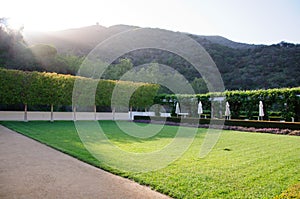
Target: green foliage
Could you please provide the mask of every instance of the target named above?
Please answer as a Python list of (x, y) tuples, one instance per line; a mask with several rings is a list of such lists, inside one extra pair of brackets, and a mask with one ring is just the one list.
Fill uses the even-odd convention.
[[(0, 122), (5, 126), (57, 149), (88, 163), (133, 180), (141, 184), (145, 184), (153, 189), (166, 194), (174, 198), (222, 198), (226, 199), (239, 198), (272, 198), (281, 193), (300, 179), (299, 169), (300, 161), (299, 156), (300, 144), (299, 146), (300, 137), (296, 136), (282, 136), (267, 134), (250, 133), (231, 131), (224, 131), (219, 138), (218, 142), (206, 158), (199, 158), (199, 152), (206, 134), (206, 129), (199, 129), (195, 138), (192, 144), (180, 158), (161, 169), (145, 173), (124, 172), (110, 167), (100, 160), (95, 159), (87, 150), (80, 139), (73, 122), (60, 121), (53, 123), (42, 121), (38, 122)], [(173, 141), (178, 130), (178, 126), (161, 126), (161, 131), (154, 136), (147, 138), (139, 138), (128, 135), (113, 121), (100, 121), (99, 123), (108, 139), (121, 150), (133, 153), (150, 153), (161, 149)], [(148, 126), (144, 129), (136, 128), (136, 123), (128, 122), (121, 123), (133, 132), (143, 135), (148, 135), (150, 128), (157, 128), (158, 124), (137, 124), (141, 127)], [(98, 142), (93, 147), (94, 151), (101, 155), (101, 147), (109, 147)], [(181, 127), (188, 137), (195, 129), (188, 127)], [(299, 189), (296, 185), (295, 189), (290, 187), (291, 195), (299, 195)], [(117, 161), (122, 158), (111, 152), (112, 161)], [(140, 166), (154, 164), (146, 160), (145, 162), (139, 162)], [(88, 134), (94, 132), (92, 129), (86, 129)], [(183, 136), (178, 138), (183, 140), (187, 138)], [(182, 144), (179, 140), (178, 145)]]
[(273, 89), (263, 90), (241, 91), (227, 91), (223, 93), (212, 93), (192, 95), (177, 95), (161, 94), (155, 98), (155, 103), (164, 105), (168, 105), (174, 108), (174, 101), (177, 101), (181, 98), (187, 98), (191, 99), (196, 98), (202, 102), (203, 108), (205, 113), (211, 109), (211, 103), (210, 98), (213, 98), (213, 96), (225, 96), (230, 105), (230, 109), (232, 118), (240, 118), (243, 116), (249, 119), (257, 119), (258, 115), (258, 104), (260, 100), (263, 101), (264, 107), (264, 111), (265, 115), (264, 119), (269, 119), (270, 113), (274, 116), (274, 112), (277, 112), (276, 116), (281, 116), (284, 120), (291, 121), (291, 117), (295, 118), (295, 122), (300, 120), (300, 87), (296, 87), (294, 88), (289, 88)]
[(226, 90), (250, 90), (274, 88), (291, 87), (299, 86), (300, 82), (299, 81), (300, 69), (299, 65), (300, 57), (300, 45), (291, 44), (283, 42), (273, 45), (267, 46), (263, 45), (259, 46), (250, 46), (247, 48), (231, 48), (224, 45), (205, 41), (198, 38), (198, 42), (203, 45), (216, 64), (222, 76)]
[(111, 106), (111, 97), (116, 84), (116, 81), (108, 80), (104, 80), (106, 81), (101, 80), (102, 83), (100, 84), (98, 84), (96, 93), (98, 94), (95, 97), (95, 101), (96, 105), (101, 106)]
[(227, 120), (223, 121), (223, 120), (208, 119), (200, 118), (202, 119), (194, 118), (187, 118), (175, 117), (171, 117), (163, 118), (165, 117), (143, 116), (134, 116), (134, 120), (137, 121), (150, 121), (150, 120), (163, 122), (164, 121), (178, 123), (182, 123), (194, 125), (203, 124), (210, 124), (212, 120), (214, 125), (215, 124), (230, 126), (249, 127), (259, 128), (260, 129), (264, 128), (285, 129), (296, 130), (300, 129), (300, 124), (298, 123), (290, 123), (271, 121), (254, 121), (234, 120)]
[(298, 121), (300, 116), (299, 110), (300, 112), (300, 97), (296, 96), (300, 94), (300, 87), (294, 88), (271, 89), (267, 90), (245, 91), (226, 91), (226, 99), (230, 102), (233, 113), (233, 117), (239, 117), (239, 111), (245, 111), (248, 118), (252, 118), (259, 115), (254, 113), (258, 110), (258, 102), (263, 100), (265, 116), (265, 120), (269, 118), (269, 112), (276, 111), (280, 111), (284, 119), (291, 121), (291, 117), (295, 117)]
[[(262, 46), (250, 46), (243, 48), (233, 48), (206, 40), (194, 35), (190, 36), (203, 46), (212, 58), (219, 70), (223, 79), (225, 88), (228, 90), (252, 90), (274, 88), (295, 87), (300, 85), (300, 45), (284, 43), (268, 46), (260, 45)], [(134, 66), (154, 62), (170, 66), (181, 74), (192, 84), (195, 78), (201, 78), (200, 74), (196, 70), (190, 63), (174, 54), (160, 50), (147, 49), (143, 49), (128, 53), (123, 57), (130, 57)]]
[(191, 84), (195, 92), (195, 93), (199, 94), (203, 94), (208, 93), (208, 91), (205, 81), (201, 78), (199, 78), (195, 77)]
[(19, 67), (18, 65), (25, 61), (30, 60), (32, 59), (32, 55), (27, 50), (25, 42), (22, 35), (22, 29), (16, 30), (10, 28), (6, 18), (0, 18), (0, 67), (20, 68)]
[(22, 36), (22, 29), (18, 30), (9, 29), (9, 25), (4, 18), (0, 18), (0, 67), (11, 69), (15, 69), (27, 71), (54, 72), (65, 74), (76, 74), (83, 59), (82, 57), (78, 57), (73, 55), (57, 55), (57, 49), (53, 46), (46, 44), (38, 44), (28, 47)]
[[(0, 79), (1, 83), (0, 90), (0, 104), (18, 104), (41, 105), (72, 105), (72, 96), (75, 103), (81, 105), (93, 105), (92, 100), (98, 106), (110, 106), (113, 89), (117, 83), (120, 88), (120, 90), (125, 93), (130, 91), (135, 90), (131, 98), (130, 104), (127, 104), (127, 111), (128, 109), (128, 105), (135, 107), (146, 108), (150, 107), (153, 103), (153, 99), (156, 94), (159, 87), (158, 85), (141, 83), (126, 82), (122, 81), (98, 80), (81, 77), (77, 77), (69, 75), (61, 75), (54, 73), (25, 72), (14, 70), (0, 69)], [(74, 83), (81, 88), (77, 93), (73, 93)], [(95, 91), (95, 98), (90, 97), (90, 92), (93, 88)]]
[(3, 70), (1, 69), (0, 77), (1, 81), (1, 87), (0, 92), (1, 100), (1, 104), (21, 104), (24, 100), (24, 88), (25, 90), (23, 83), (25, 80), (24, 76), (25, 78), (24, 72), (19, 71)]
[(160, 93), (179, 93), (183, 94), (188, 93), (193, 93), (193, 90), (185, 77), (172, 68), (168, 66), (157, 63), (153, 62), (155, 63), (148, 63), (134, 68), (126, 73), (127, 74), (122, 77), (122, 79), (130, 81), (152, 83), (161, 85), (159, 92)]
[(35, 45), (29, 47), (29, 48), (33, 53), (34, 55), (40, 59), (45, 59), (54, 58), (56, 56), (57, 52), (56, 48), (52, 46), (44, 44), (37, 44)]
[[(152, 104), (153, 104), (153, 100), (155, 97), (159, 89), (159, 85), (157, 84), (152, 84), (138, 83), (140, 84), (139, 86), (133, 94), (130, 101), (130, 105), (137, 108), (138, 109), (149, 109)], [(138, 85), (136, 82), (135, 85)], [(146, 105), (148, 106), (145, 106)]]
[[(78, 71), (81, 65), (85, 58), (84, 56), (80, 57), (73, 55), (68, 54), (66, 55), (58, 54), (55, 59), (56, 59), (56, 65), (58, 65), (60, 70), (64, 70), (62, 69), (66, 70), (61, 72), (64, 73), (75, 75)], [(57, 72), (59, 72), (58, 70)]]
[(110, 65), (106, 71), (104, 73), (102, 77), (104, 79), (119, 80), (125, 73), (133, 68), (133, 64), (132, 64), (130, 59), (121, 59), (120, 58), (119, 63)]
[[(206, 37), (190, 34), (186, 34), (203, 46), (212, 58), (220, 72), (226, 89), (231, 90), (243, 90), (294, 87), (300, 85), (300, 45), (283, 42), (275, 45), (252, 45), (236, 43), (224, 38), (216, 37)], [(58, 58), (65, 55), (59, 55), (53, 62), (45, 65), (37, 60), (23, 41), (21, 30), (17, 31), (13, 31), (8, 29), (3, 20), (0, 23), (1, 28), (0, 33), (0, 66), (11, 69), (16, 69), (34, 71), (44, 71), (68, 74), (76, 74), (79, 68), (77, 60), (86, 55), (95, 47), (110, 36), (119, 32), (132, 29), (137, 27), (113, 27), (100, 29), (96, 26), (83, 28), (74, 30), (69, 30), (67, 35), (64, 31), (53, 34), (39, 35), (31, 35), (29, 40), (35, 43), (41, 42), (55, 46), (61, 54), (72, 54), (62, 58)], [(123, 63), (113, 63), (108, 69), (103, 77), (106, 79), (118, 79), (127, 71), (141, 65), (155, 62), (169, 66), (173, 68), (185, 77), (193, 86), (197, 94), (202, 92), (199, 86), (194, 86), (200, 83), (194, 78), (202, 78), (194, 67), (183, 58), (178, 56), (173, 53), (157, 49), (139, 49), (123, 55), (120, 60), (129, 58), (132, 63), (128, 63), (121, 61)]]

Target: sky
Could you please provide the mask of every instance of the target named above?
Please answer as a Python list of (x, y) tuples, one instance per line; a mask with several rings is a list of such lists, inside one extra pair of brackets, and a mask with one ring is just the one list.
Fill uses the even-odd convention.
[(143, 27), (159, 28), (176, 31), (193, 33), (199, 35), (219, 35), (234, 41), (239, 42), (253, 44), (273, 44), (283, 41), (295, 43), (300, 43), (300, 0), (150, 0), (87, 0), (81, 1), (69, 0), (6, 0), (1, 2), (0, 13), (0, 17), (8, 17), (12, 26), (16, 28), (23, 25), (25, 32), (36, 31), (54, 31), (93, 25), (97, 23), (106, 27), (119, 24), (133, 25)]

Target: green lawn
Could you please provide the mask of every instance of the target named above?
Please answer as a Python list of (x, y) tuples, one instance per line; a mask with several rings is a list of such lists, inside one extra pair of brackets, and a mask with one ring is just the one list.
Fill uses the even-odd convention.
[[(223, 131), (218, 142), (212, 151), (204, 158), (199, 158), (199, 152), (206, 133), (206, 129), (199, 129), (193, 142), (189, 149), (177, 160), (166, 167), (158, 170), (144, 173), (128, 172), (124, 172), (108, 166), (100, 158), (100, 162), (88, 152), (83, 145), (77, 133), (73, 122), (63, 121), (57, 121), (53, 123), (40, 121), (42, 122), (1, 122), (2, 125), (33, 138), (84, 161), (112, 172), (133, 179), (139, 183), (149, 185), (154, 189), (176, 198), (272, 198), (280, 194), (291, 186), (300, 182), (300, 137), (229, 131)], [(126, 134), (112, 121), (100, 121), (100, 123), (110, 141), (121, 149), (135, 153), (155, 151), (162, 148), (166, 145), (170, 144), (178, 128), (175, 126), (164, 126), (159, 134), (148, 138), (135, 138)], [(98, 145), (94, 143), (94, 150), (100, 154), (107, 146), (99, 141)], [(111, 153), (112, 161), (116, 161), (116, 164), (123, 164), (118, 154)], [(122, 122), (122, 125), (135, 132), (135, 124), (128, 122)], [(154, 129), (160, 127), (159, 125), (149, 124), (137, 124), (140, 126), (146, 126)], [(191, 134), (194, 128), (183, 127), (187, 134)], [(150, 162), (139, 162), (141, 167), (151, 164)], [(146, 135), (148, 131), (139, 130), (139, 134)], [(183, 143), (187, 137), (183, 136), (181, 138)], [(93, 129), (89, 129), (87, 124), (87, 131), (93, 131)]]

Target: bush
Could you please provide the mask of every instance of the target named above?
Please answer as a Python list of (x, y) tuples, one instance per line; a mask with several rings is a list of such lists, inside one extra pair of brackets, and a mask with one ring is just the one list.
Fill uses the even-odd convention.
[[(284, 134), (297, 135), (300, 128), (300, 124), (298, 123), (289, 123), (270, 121), (255, 121), (233, 120), (228, 120), (212, 119), (214, 120), (208, 119), (189, 118), (171, 117), (166, 117), (168, 118), (161, 117), (139, 116), (135, 116), (133, 121), (164, 121), (176, 123), (184, 123), (194, 125), (198, 125), (199, 123), (200, 127), (208, 127), (204, 125), (209, 125), (211, 121), (214, 125), (224, 125), (225, 129), (232, 130), (248, 131), (255, 132), (262, 132), (280, 134)], [(291, 131), (294, 130), (296, 131)]]
[[(295, 88), (288, 88), (274, 89), (262, 90), (240, 91), (227, 91), (223, 93), (212, 93), (192, 95), (169, 95), (171, 94), (160, 95), (155, 98), (155, 103), (166, 105), (168, 105), (173, 108), (173, 113), (175, 108), (175, 104), (178, 100), (183, 98), (190, 99), (196, 99), (202, 102), (203, 108), (204, 113), (205, 113), (211, 110), (211, 99), (215, 96), (225, 96), (230, 105), (231, 115), (232, 118), (241, 119), (257, 119), (258, 115), (258, 105), (259, 101), (263, 101), (264, 107), (264, 114), (265, 112), (264, 120), (279, 120), (283, 119), (287, 121), (291, 121), (293, 117), (296, 121), (300, 121), (300, 86)], [(191, 106), (195, 106), (191, 103), (190, 105), (192, 110), (197, 110), (197, 107), (193, 107)], [(224, 107), (226, 105), (221, 105)], [(214, 112), (218, 112), (217, 110)]]
[[(34, 105), (72, 105), (72, 96), (75, 103), (80, 105), (84, 104), (85, 105), (111, 106), (111, 101), (112, 93), (116, 85), (119, 85), (121, 91), (125, 93), (132, 90), (135, 90), (132, 95), (129, 104), (127, 104), (127, 111), (129, 106), (144, 108), (148, 108), (153, 104), (153, 100), (156, 95), (159, 85), (143, 83), (137, 83), (121, 81), (101, 80), (96, 80), (87, 78), (68, 75), (63, 75), (54, 73), (26, 72), (15, 70), (0, 69), (0, 79), (1, 83), (0, 88), (0, 104), (7, 105), (21, 104)], [(95, 98), (86, 99), (84, 96), (88, 96), (89, 92), (95, 87)], [(84, 89), (74, 95), (73, 90), (75, 83)], [(93, 104), (89, 103), (94, 100)]]

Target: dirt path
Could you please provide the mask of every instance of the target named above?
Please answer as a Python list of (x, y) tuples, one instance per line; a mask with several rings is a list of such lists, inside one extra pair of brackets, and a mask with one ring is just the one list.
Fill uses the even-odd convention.
[(12, 131), (0, 125), (0, 198), (102, 198), (168, 198), (168, 197), (151, 190), (148, 187), (142, 186), (127, 179), (122, 178), (96, 168), (46, 146), (33, 140)]

